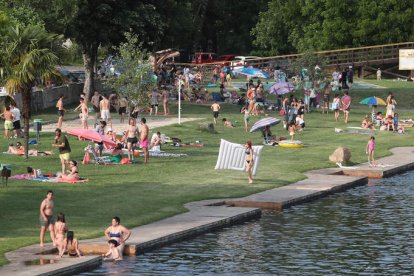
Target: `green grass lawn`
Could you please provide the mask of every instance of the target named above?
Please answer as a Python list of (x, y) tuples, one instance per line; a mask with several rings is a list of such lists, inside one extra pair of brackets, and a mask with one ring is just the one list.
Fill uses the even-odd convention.
[[(204, 148), (192, 147), (179, 148), (166, 145), (162, 149), (174, 153), (187, 153), (188, 157), (174, 158), (150, 158), (150, 163), (146, 165), (142, 163), (130, 165), (80, 165), (80, 174), (91, 181), (78, 184), (51, 183), (10, 179), (8, 187), (0, 186), (0, 264), (4, 265), (7, 261), (4, 257), (5, 252), (30, 244), (38, 243), (39, 226), (38, 221), (40, 204), (49, 188), (55, 192), (55, 213), (61, 212), (65, 213), (71, 230), (75, 231), (76, 236), (82, 239), (102, 236), (105, 229), (110, 224), (112, 216), (119, 216), (123, 224), (130, 227), (146, 224), (185, 211), (183, 203), (205, 199), (239, 197), (288, 184), (304, 178), (303, 172), (314, 169), (334, 166), (327, 158), (338, 146), (348, 146), (351, 150), (353, 163), (366, 162), (365, 149), (369, 136), (334, 132), (334, 128), (347, 128), (342, 120), (336, 124), (333, 113), (323, 115), (316, 111), (305, 115), (306, 127), (305, 131), (297, 133), (297, 138), (305, 143), (306, 147), (302, 149), (290, 149), (266, 146), (263, 150), (258, 172), (253, 185), (247, 184), (247, 178), (244, 173), (233, 171), (214, 171), (221, 138), (238, 143), (251, 139), (255, 145), (263, 143), (260, 133), (245, 133), (242, 126), (243, 115), (239, 113), (240, 106), (223, 104), (220, 118), (224, 117), (240, 126), (233, 129), (223, 127), (221, 123), (216, 126), (217, 133), (213, 134), (198, 129), (201, 122), (212, 122), (212, 117), (209, 105), (195, 105), (183, 104), (183, 117), (204, 117), (204, 120), (160, 128), (161, 132), (171, 137), (177, 137), (186, 142), (194, 142), (198, 140), (205, 144)], [(12, 174), (24, 173), (27, 166), (38, 168), (47, 173), (54, 173), (60, 170), (58, 155), (43, 157), (31, 157), (26, 161), (21, 156), (0, 155), (1, 163), (12, 164)], [(400, 146), (412, 146), (413, 132), (410, 128), (404, 136), (387, 132), (377, 132), (376, 157), (390, 155), (389, 148)], [(397, 110), (400, 114), (400, 118), (412, 117), (412, 113), (407, 110), (413, 106), (412, 102), (411, 89), (393, 89), (398, 103)], [(359, 126), (364, 115), (370, 112), (370, 107), (355, 105), (351, 112), (349, 126)], [(73, 151), (71, 156), (76, 160), (81, 160), (87, 143), (68, 136)], [(387, 91), (371, 89), (350, 92), (355, 102), (370, 95), (378, 95), (385, 98)], [(41, 145), (31, 147), (50, 151), (53, 137), (52, 133), (41, 133)], [(278, 136), (289, 136), (280, 124), (271, 129)], [(1, 140), (0, 150), (5, 152), (9, 141)], [(53, 115), (48, 113), (41, 116), (46, 119)], [(251, 125), (258, 119), (253, 117)], [(269, 116), (279, 116), (271, 112)]]

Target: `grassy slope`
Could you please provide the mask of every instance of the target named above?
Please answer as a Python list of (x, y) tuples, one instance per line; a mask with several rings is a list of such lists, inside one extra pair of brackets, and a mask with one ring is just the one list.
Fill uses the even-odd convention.
[[(185, 211), (182, 205), (187, 202), (211, 198), (239, 197), (294, 182), (304, 178), (303, 172), (317, 168), (333, 166), (328, 160), (328, 156), (339, 146), (347, 146), (352, 150), (352, 162), (365, 162), (365, 146), (369, 138), (369, 135), (339, 134), (333, 131), (334, 127), (345, 128), (344, 122), (334, 123), (333, 114), (325, 115), (315, 112), (306, 115), (306, 122), (308, 126), (304, 132), (298, 133), (297, 138), (305, 142), (306, 147), (302, 149), (285, 149), (277, 147), (265, 147), (258, 173), (254, 185), (248, 185), (244, 174), (236, 171), (214, 171), (220, 138), (243, 144), (248, 139), (252, 139), (254, 144), (260, 144), (262, 140), (259, 133), (245, 133), (241, 127), (242, 119), (238, 106), (223, 104), (221, 116), (241, 125), (235, 129), (224, 128), (221, 124), (217, 126), (218, 134), (209, 134), (198, 129), (200, 121), (162, 128), (162, 132), (172, 137), (178, 137), (187, 142), (201, 141), (206, 144), (204, 148), (177, 148), (166, 145), (163, 149), (171, 152), (188, 153), (189, 157), (175, 158), (151, 158), (149, 165), (140, 164), (121, 166), (110, 166), (80, 165), (81, 175), (88, 177), (91, 182), (79, 184), (58, 184), (18, 180), (9, 180), (9, 187), (0, 187), (0, 264), (6, 264), (4, 253), (22, 246), (38, 242), (38, 227), (39, 205), (47, 190), (53, 189), (55, 193), (55, 212), (64, 212), (68, 218), (69, 226), (81, 239), (101, 236), (112, 216), (120, 216), (124, 225), (130, 227), (145, 224)], [(57, 155), (48, 157), (33, 157), (26, 161), (17, 156), (1, 155), (1, 163), (13, 164), (13, 174), (24, 172), (26, 166), (33, 166), (45, 172), (57, 172), (60, 167)], [(412, 145), (413, 133), (409, 130), (407, 135), (400, 135), (382, 132), (377, 134), (377, 156), (386, 156), (390, 147)], [(208, 105), (201, 106), (183, 105), (184, 116), (193, 117), (205, 117), (207, 122), (211, 121), (210, 109)], [(393, 89), (399, 104), (398, 108), (407, 109), (412, 106), (411, 90), (403, 89)], [(352, 110), (350, 126), (359, 126), (360, 120), (370, 109), (361, 105)], [(357, 101), (367, 96), (376, 95), (384, 97), (388, 90), (364, 90), (351, 92), (351, 96)], [(82, 159), (85, 143), (69, 137), (73, 151), (72, 157), (78, 160)], [(40, 149), (49, 149), (53, 138), (52, 134), (42, 133)], [(279, 125), (271, 129), (279, 136), (289, 136)], [(410, 113), (400, 111), (400, 118), (411, 117)], [(7, 150), (7, 142), (3, 140), (0, 145), (2, 151)]]

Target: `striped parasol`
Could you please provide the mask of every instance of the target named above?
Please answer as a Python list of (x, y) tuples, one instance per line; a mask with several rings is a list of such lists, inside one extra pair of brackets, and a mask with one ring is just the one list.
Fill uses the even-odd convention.
[(267, 117), (260, 120), (255, 123), (250, 130), (250, 132), (254, 132), (264, 128), (267, 126), (273, 126), (278, 124), (279, 122), (280, 124), (280, 119), (275, 118), (271, 117)]

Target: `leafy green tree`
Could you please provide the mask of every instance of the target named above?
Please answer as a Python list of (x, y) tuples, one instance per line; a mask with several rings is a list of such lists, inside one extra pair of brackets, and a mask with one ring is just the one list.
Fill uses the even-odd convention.
[(119, 76), (112, 76), (108, 81), (108, 83), (112, 88), (123, 96), (127, 96), (130, 102), (134, 103), (137, 106), (147, 106), (148, 100), (148, 92), (157, 85), (153, 77), (153, 68), (148, 59), (148, 55), (146, 51), (142, 49), (142, 45), (139, 41), (138, 36), (130, 33), (125, 33), (126, 42), (122, 42), (118, 47), (114, 48), (118, 54), (115, 58), (117, 61), (117, 68), (120, 72)]
[(7, 47), (5, 52), (6, 56), (5, 59), (7, 63), (6, 70), (6, 89), (9, 94), (22, 93), (22, 116), (24, 120), (24, 129), (25, 157), (28, 158), (28, 148), (29, 126), (31, 103), (31, 95), (32, 87), (39, 81), (47, 81), (59, 75), (55, 67), (58, 63), (59, 57), (53, 50), (59, 47), (52, 47), (61, 43), (63, 37), (53, 34), (47, 33), (42, 27), (38, 26), (29, 25), (24, 28), (17, 27), (11, 28), (7, 38)]

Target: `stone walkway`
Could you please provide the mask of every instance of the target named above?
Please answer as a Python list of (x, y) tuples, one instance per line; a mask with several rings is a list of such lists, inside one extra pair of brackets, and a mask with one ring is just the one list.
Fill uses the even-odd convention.
[[(307, 179), (288, 185), (238, 199), (216, 200), (211, 200), (189, 203), (185, 205), (189, 212), (146, 225), (133, 228), (131, 237), (128, 242), (127, 254), (139, 254), (152, 249), (232, 224), (260, 217), (261, 211), (257, 207), (264, 208), (281, 209), (315, 199), (359, 185), (365, 185), (368, 180), (367, 174), (375, 178), (384, 177), (414, 169), (414, 147), (392, 148), (393, 155), (378, 160), (380, 165), (376, 167), (370, 167), (366, 164), (358, 165), (353, 167), (324, 169), (306, 172)], [(56, 255), (49, 244), (45, 254), (40, 255), (38, 245), (28, 246), (5, 254), (10, 263), (0, 268), (0, 275), (68, 275), (81, 271), (85, 271), (99, 265), (102, 261), (101, 257), (93, 256), (87, 256), (83, 258), (73, 258), (65, 257), (52, 264), (42, 265), (26, 265), (24, 261), (54, 260)], [(106, 251), (107, 247), (106, 240), (102, 238), (81, 241), (81, 251), (92, 254), (99, 254)]]
[[(178, 117), (165, 117), (162, 115), (157, 116), (147, 117), (147, 124), (151, 130), (157, 128), (175, 124), (178, 124)], [(121, 135), (123, 131), (127, 130), (128, 122), (127, 118), (124, 123), (120, 123), (120, 121), (118, 118), (114, 118), (112, 124), (112, 130), (116, 132), (117, 134)], [(80, 119), (73, 120), (63, 121), (63, 130), (74, 128), (82, 128), (82, 124)], [(49, 123), (51, 124), (46, 124), (42, 126), (42, 131), (49, 132), (53, 132), (57, 127), (57, 123)], [(181, 118), (181, 123), (205, 119), (203, 118)], [(95, 117), (90, 117), (88, 120), (88, 125), (90, 129), (94, 128), (95, 121)], [(107, 131), (110, 126), (107, 126)], [(136, 123), (139, 125), (139, 122)]]

